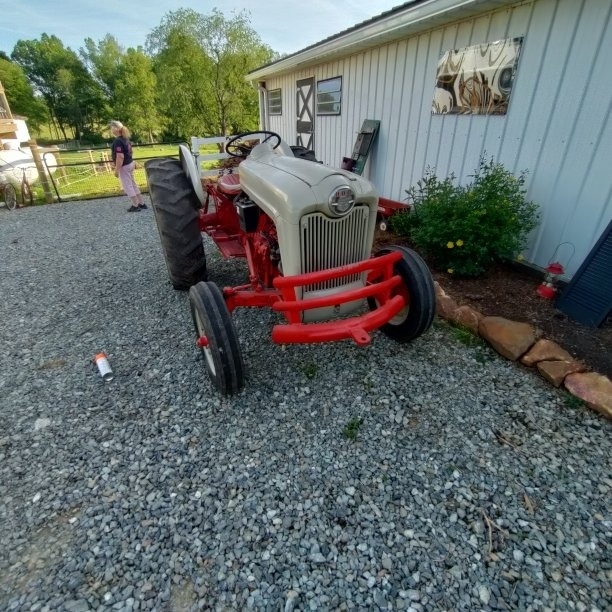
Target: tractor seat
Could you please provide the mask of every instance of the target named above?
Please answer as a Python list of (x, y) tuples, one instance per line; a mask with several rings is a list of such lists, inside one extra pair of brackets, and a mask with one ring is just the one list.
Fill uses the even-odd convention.
[(241, 190), (239, 175), (235, 173), (222, 175), (218, 180), (217, 184), (219, 191), (220, 191), (227, 195), (233, 196), (239, 194)]

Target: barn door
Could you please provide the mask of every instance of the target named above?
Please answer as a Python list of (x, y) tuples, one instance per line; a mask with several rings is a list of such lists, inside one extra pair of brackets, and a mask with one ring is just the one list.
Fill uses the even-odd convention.
[(297, 91), (297, 123), (296, 130), (297, 134), (296, 145), (304, 147), (308, 149), (314, 149), (314, 76), (296, 81)]

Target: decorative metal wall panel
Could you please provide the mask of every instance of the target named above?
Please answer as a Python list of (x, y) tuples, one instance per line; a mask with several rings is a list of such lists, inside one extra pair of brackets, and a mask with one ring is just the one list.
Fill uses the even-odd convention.
[(438, 63), (432, 106), (432, 114), (465, 114), (502, 115), (506, 114), (518, 63), (523, 37), (508, 39), (446, 51)]

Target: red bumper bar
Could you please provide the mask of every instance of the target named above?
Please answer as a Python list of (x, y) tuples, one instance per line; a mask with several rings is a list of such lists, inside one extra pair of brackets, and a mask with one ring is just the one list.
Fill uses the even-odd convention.
[(272, 341), (283, 344), (296, 343), (313, 343), (351, 339), (361, 346), (369, 344), (371, 339), (368, 332), (377, 329), (386, 323), (404, 307), (405, 301), (402, 296), (397, 295), (375, 310), (361, 316), (320, 323), (275, 325), (272, 330)]
[[(406, 302), (402, 295), (391, 296), (391, 290), (400, 284), (401, 278), (393, 275), (393, 266), (402, 257), (400, 252), (395, 251), (384, 255), (341, 267), (294, 276), (280, 277), (273, 280), (274, 287), (280, 291), (282, 299), (272, 305), (273, 310), (285, 313), (289, 323), (274, 326), (272, 333), (272, 340), (278, 343), (312, 343), (352, 339), (359, 345), (367, 345), (370, 341), (369, 332), (378, 328), (385, 324), (405, 306)], [(301, 313), (306, 310), (347, 303), (373, 296), (378, 298), (379, 307), (372, 311), (361, 316), (318, 323), (301, 323)], [(367, 272), (371, 282), (365, 286), (326, 296), (302, 300), (296, 299), (296, 288), (357, 274)]]
[(347, 291), (340, 294), (335, 294), (306, 300), (278, 301), (273, 304), (272, 308), (276, 311), (286, 312), (301, 311), (308, 309), (333, 306), (341, 303), (345, 303), (358, 300), (377, 295), (384, 291), (389, 291), (401, 283), (401, 278), (398, 276), (394, 276), (382, 282)]
[(359, 262), (329, 269), (292, 276), (280, 277), (275, 278), (273, 282), (274, 286), (279, 289), (293, 288), (326, 281), (367, 271), (371, 272), (376, 271), (383, 272), (385, 269), (392, 270), (393, 265), (403, 257), (399, 251), (394, 251), (388, 254), (363, 260)]

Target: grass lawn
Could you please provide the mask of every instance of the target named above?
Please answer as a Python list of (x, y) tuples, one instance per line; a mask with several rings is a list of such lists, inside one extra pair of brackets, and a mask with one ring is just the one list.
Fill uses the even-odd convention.
[[(50, 187), (55, 201), (80, 200), (119, 195), (123, 193), (119, 180), (114, 175), (109, 147), (70, 151), (62, 151), (54, 153), (58, 166), (51, 176)], [(144, 164), (147, 160), (159, 157), (178, 157), (178, 144), (163, 144), (159, 145), (134, 145), (133, 156), (136, 163), (135, 179), (142, 192), (149, 192), (144, 168)], [(44, 189), (39, 181), (32, 187), (35, 203), (45, 203)], [(215, 167), (216, 162), (209, 161), (202, 164), (203, 170)], [(202, 149), (203, 152), (217, 153), (218, 149), (212, 145), (209, 151)]]

